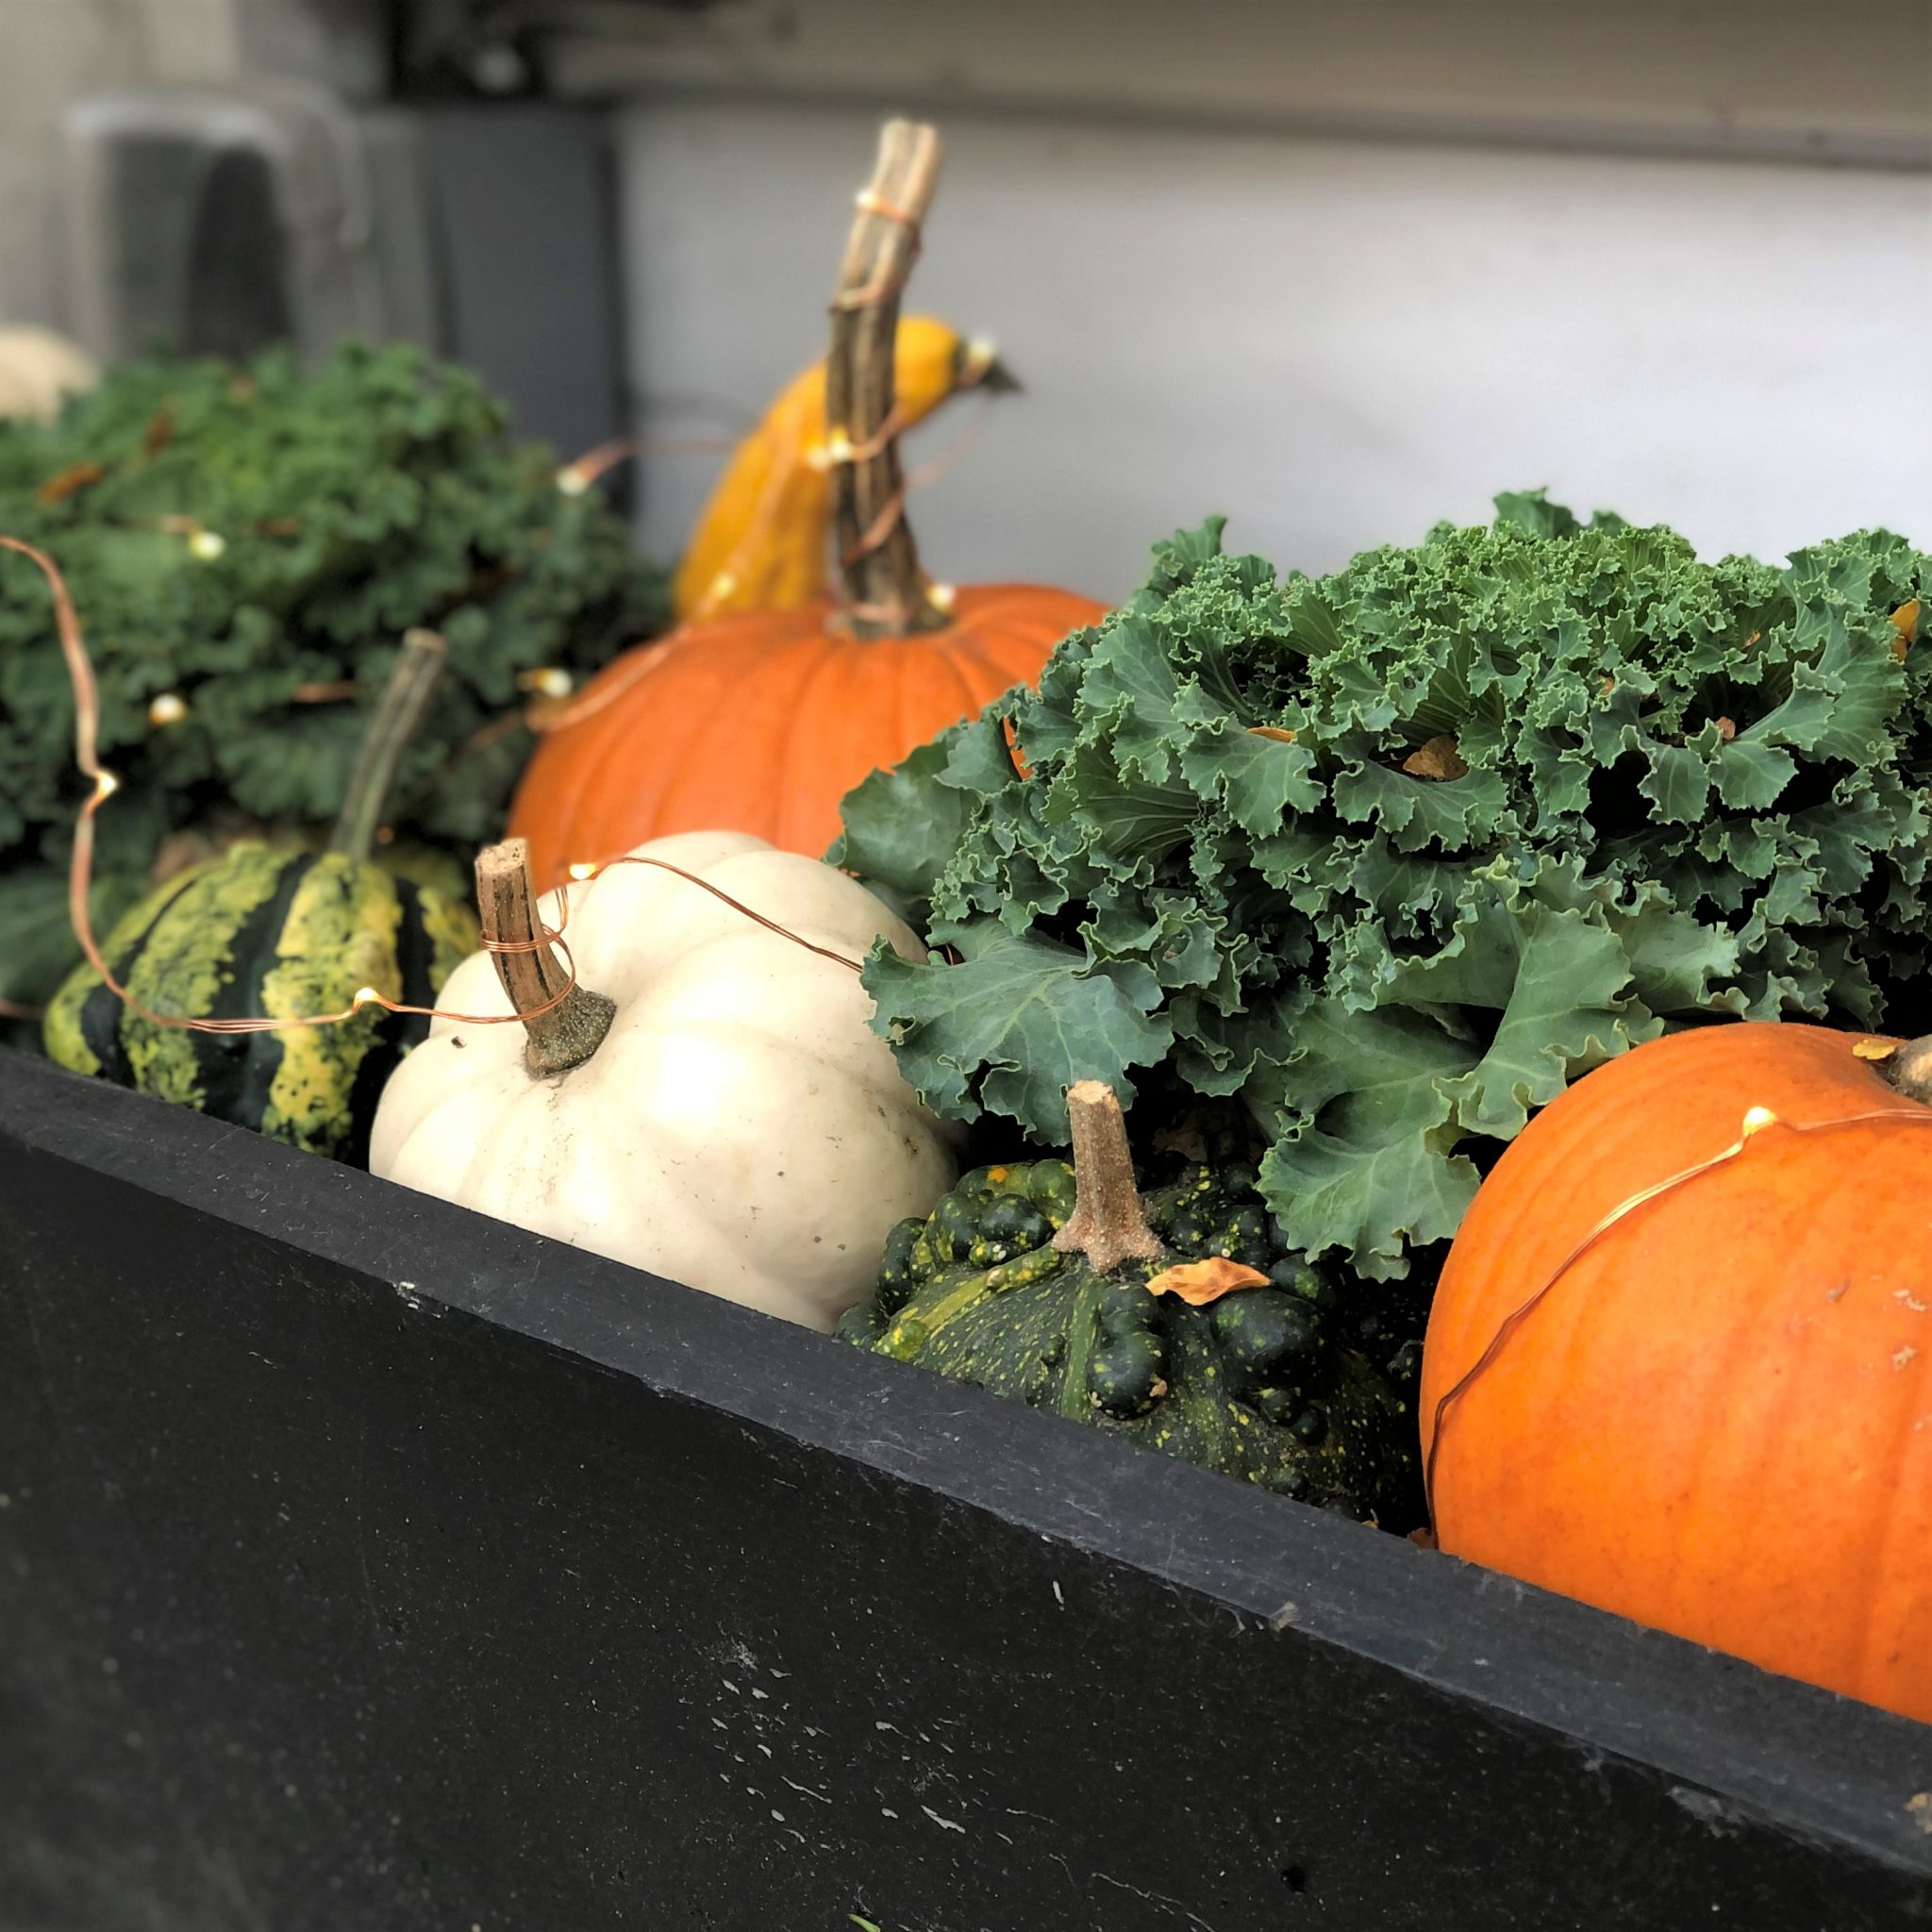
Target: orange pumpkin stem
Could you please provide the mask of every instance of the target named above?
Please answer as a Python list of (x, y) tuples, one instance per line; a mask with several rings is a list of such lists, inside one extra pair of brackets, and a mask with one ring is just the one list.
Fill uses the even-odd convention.
[(1903, 1043), (1875, 1064), (1875, 1070), (1883, 1080), (1897, 1092), (1923, 1105), (1932, 1105), (1932, 1036)]
[(1095, 1271), (1105, 1274), (1128, 1258), (1156, 1260), (1164, 1257), (1164, 1246), (1147, 1224), (1135, 1182), (1131, 1151), (1120, 1105), (1111, 1086), (1091, 1079), (1076, 1082), (1067, 1095), (1076, 1189), (1075, 1210), (1054, 1239), (1053, 1247), (1063, 1252), (1081, 1252)]
[(525, 839), (513, 838), (484, 850), (475, 862), (479, 914), (486, 949), (490, 950), (501, 982), (526, 1030), (525, 1063), (534, 1078), (561, 1074), (590, 1058), (600, 1046), (616, 1014), (613, 1001), (575, 983), (543, 937), (536, 910), (536, 892)]
[(929, 593), (904, 507), (905, 486), (897, 441), (895, 356), (901, 296), (918, 252), (921, 227), (937, 185), (942, 147), (935, 127), (896, 118), (884, 124), (872, 182), (861, 195), (840, 274), (825, 375), (827, 454), (835, 468), (835, 530), (848, 606), (845, 621), (856, 637), (905, 636), (943, 626), (948, 618)]

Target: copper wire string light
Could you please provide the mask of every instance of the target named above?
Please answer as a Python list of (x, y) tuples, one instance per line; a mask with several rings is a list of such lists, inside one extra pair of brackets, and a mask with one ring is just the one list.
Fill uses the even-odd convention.
[[(931, 486), (961, 460), (982, 435), (989, 418), (991, 397), (983, 391), (974, 399), (974, 406), (967, 414), (958, 432), (935, 456), (908, 473), (905, 488), (908, 495)], [(982, 378), (975, 374), (969, 386), (976, 386)]]
[(1932, 1109), (1875, 1108), (1819, 1122), (1789, 1122), (1766, 1107), (1753, 1107), (1745, 1112), (1738, 1138), (1719, 1153), (1628, 1196), (1602, 1217), (1574, 1247), (1541, 1288), (1507, 1315), (1474, 1365), (1441, 1396), (1435, 1408), (1430, 1445), (1424, 1472), (1424, 1501), (1430, 1524), (1440, 1530), (1435, 1490), (1436, 1464), (1453, 1407), (1499, 1359), (1507, 1345), (1567, 1274), (1605, 1237), (1630, 1215), (1698, 1179), (1725, 1167), (1742, 1157), (1757, 1135), (1770, 1127), (1806, 1136), (1874, 1122), (1932, 1124)]
[(557, 488), (568, 497), (585, 494), (599, 478), (612, 469), (641, 453), (641, 443), (636, 436), (625, 436), (609, 440), (566, 464), (556, 474)]
[[(540, 737), (585, 722), (628, 694), (657, 666), (658, 658), (648, 654), (628, 663), (619, 675), (599, 680), (594, 690), (510, 712), (482, 728), (458, 755), (466, 757), (522, 724)], [(736, 588), (743, 559), (763, 541), (776, 517), (787, 479), (787, 463), (774, 462), (736, 546), (685, 623), (701, 623), (714, 614), (718, 601)], [(841, 558), (849, 563), (878, 547), (891, 536), (910, 493), (930, 487), (965, 457), (984, 428), (986, 411), (982, 406), (939, 455), (908, 475), (901, 491), (862, 541)], [(855, 445), (839, 431), (829, 431), (824, 444), (805, 453), (805, 461), (816, 470), (860, 460), (875, 454), (906, 425), (897, 403), (880, 429), (865, 445)], [(949, 608), (953, 594), (946, 585), (929, 585), (929, 593), (938, 608)], [(841, 608), (856, 615), (874, 614), (847, 604)], [(961, 387), (977, 384), (976, 375)]]
[(882, 275), (859, 288), (841, 293), (834, 299), (833, 308), (849, 310), (880, 306), (901, 293), (924, 246), (923, 226), (919, 216), (893, 204), (870, 185), (857, 192), (854, 204), (862, 211), (901, 225), (908, 231), (908, 247), (898, 273)]
[[(87, 961), (115, 998), (144, 1021), (160, 1028), (215, 1035), (242, 1035), (341, 1024), (372, 1006), (394, 1015), (438, 1017), (467, 1025), (519, 1024), (541, 1017), (566, 1000), (577, 985), (575, 962), (565, 933), (570, 915), (570, 887), (558, 888), (558, 924), (544, 925), (528, 941), (484, 940), (486, 952), (521, 953), (555, 945), (567, 967), (564, 990), (541, 1007), (508, 1014), (466, 1014), (392, 1000), (372, 986), (359, 988), (347, 1007), (332, 1012), (278, 1019), (263, 1016), (215, 1019), (158, 1013), (135, 997), (112, 972), (94, 932), (89, 903), (92, 882), (95, 813), (121, 786), (118, 776), (101, 764), (98, 754), (100, 707), (98, 686), (78, 616), (61, 571), (50, 557), (19, 539), (0, 533), (0, 548), (25, 557), (43, 575), (52, 598), (57, 631), (75, 700), (75, 763), (92, 787), (77, 812), (68, 879), (69, 920)], [(641, 855), (625, 855), (600, 863), (572, 865), (571, 879), (581, 884), (618, 865), (636, 864), (662, 871), (695, 886), (744, 918), (808, 951), (858, 973), (864, 964), (790, 930), (710, 882), (668, 861)], [(31, 1009), (0, 1001), (0, 1009), (16, 1018), (39, 1017)]]

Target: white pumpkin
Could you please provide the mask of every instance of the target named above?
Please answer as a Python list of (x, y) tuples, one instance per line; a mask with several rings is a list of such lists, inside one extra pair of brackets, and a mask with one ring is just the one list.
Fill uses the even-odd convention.
[(54, 419), (66, 396), (93, 389), (99, 378), (95, 365), (76, 345), (52, 331), (26, 325), (0, 326), (0, 420), (15, 418), (44, 422)]
[[(956, 1176), (949, 1132), (924, 1109), (868, 1024), (873, 1006), (854, 971), (761, 925), (689, 880), (652, 866), (618, 864), (571, 890), (566, 939), (580, 991), (540, 1023), (479, 1025), (450, 1015), (532, 1012), (566, 983), (549, 952), (474, 955), (445, 983), (429, 1034), (390, 1078), (374, 1125), (370, 1164), (375, 1174), (822, 1331), (871, 1291), (886, 1237), (897, 1220), (928, 1212)], [(924, 958), (914, 934), (859, 885), (835, 869), (739, 833), (714, 832), (662, 838), (636, 851), (696, 875), (799, 937), (857, 961), (882, 934), (907, 958)], [(502, 941), (530, 918), (524, 841), (511, 840), (477, 862), (486, 932)], [(541, 901), (541, 919), (555, 929), (562, 911), (555, 893)], [(491, 867), (511, 908), (493, 919)], [(526, 974), (514, 1004), (503, 982)]]

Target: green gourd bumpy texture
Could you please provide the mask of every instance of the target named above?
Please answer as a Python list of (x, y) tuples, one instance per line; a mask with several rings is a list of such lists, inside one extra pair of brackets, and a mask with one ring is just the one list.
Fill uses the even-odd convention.
[[(449, 850), (495, 837), (530, 740), (520, 728), (475, 747), (476, 735), (527, 701), (518, 674), (548, 666), (587, 671), (663, 621), (664, 583), (636, 559), (627, 529), (595, 493), (570, 496), (558, 488), (556, 454), (511, 439), (503, 407), (475, 377), (408, 349), (344, 346), (312, 375), (275, 354), (242, 371), (223, 363), (146, 361), (120, 368), (50, 426), (0, 423), (0, 530), (48, 551), (67, 575), (100, 677), (102, 760), (125, 782), (98, 822), (97, 930), (142, 897), (160, 841), (188, 828), (321, 825), (335, 815), (373, 704), (407, 627), (439, 627), (450, 642), (448, 670), (421, 725), (395, 792), (396, 817)], [(72, 768), (73, 706), (42, 577), (24, 558), (0, 556), (0, 998), (42, 1004), (79, 955), (67, 927), (63, 874), (75, 808), (87, 790)], [(348, 684), (360, 694), (325, 703), (298, 702), (298, 688)], [(178, 723), (151, 724), (150, 701), (168, 692), (187, 704)]]
[[(889, 1240), (875, 1301), (847, 1313), (838, 1332), (844, 1340), (1282, 1494), (1403, 1531), (1421, 1520), (1414, 1391), (1420, 1343), (1398, 1339), (1376, 1315), (1345, 1307), (1327, 1276), (1284, 1248), (1255, 1191), (1253, 1170), (1195, 1167), (1142, 1198), (1147, 1220), (1170, 1250), (1168, 1262), (1128, 1261), (1106, 1275), (1050, 1243), (1074, 1208), (1074, 1174), (1065, 1162), (1051, 1159), (978, 1169), (965, 1176), (926, 1220), (903, 1222)], [(1269, 1274), (1269, 1284), (1234, 1291), (1200, 1308), (1146, 1286), (1164, 1265), (1224, 1255)]]
[[(1091, 1076), (1115, 1088), (1143, 1147), (1175, 1116), (1219, 1099), (1242, 1109), (1265, 1141), (1262, 1193), (1294, 1246), (1379, 1279), (1405, 1274), (1417, 1249), (1441, 1251), (1502, 1147), (1573, 1078), (1668, 1027), (1743, 1014), (1926, 1030), (1932, 721), (1932, 559), (1897, 536), (1869, 531), (1795, 554), (1782, 569), (1742, 557), (1707, 563), (1680, 535), (1599, 514), (1588, 526), (1538, 494), (1504, 498), (1492, 527), (1437, 527), (1419, 546), (1373, 550), (1319, 580), (1222, 553), (1218, 521), (1159, 548), (1147, 585), (1104, 623), (1063, 641), (1039, 680), (852, 792), (835, 858), (923, 923), (936, 950), (929, 964), (876, 950), (864, 975), (904, 1074), (942, 1116), (1010, 1122), (1042, 1146), (1066, 1142), (1066, 1088)], [(1030, 770), (1018, 773), (1002, 732), (1009, 724)]]
[[(365, 985), (400, 1003), (428, 1007), (456, 964), (479, 943), (469, 906), (374, 862), (244, 841), (222, 856), (177, 874), (126, 913), (102, 948), (114, 975), (142, 1007), (171, 1017), (284, 1019), (346, 1010)], [(159, 1026), (130, 1009), (84, 964), (62, 986), (44, 1016), (44, 1042), (51, 1058), (69, 1068), (181, 1104), (310, 1152), (362, 1164), (380, 1087), (401, 1054), (426, 1033), (427, 1019), (390, 1014), (372, 1005), (331, 1025), (224, 1036)]]

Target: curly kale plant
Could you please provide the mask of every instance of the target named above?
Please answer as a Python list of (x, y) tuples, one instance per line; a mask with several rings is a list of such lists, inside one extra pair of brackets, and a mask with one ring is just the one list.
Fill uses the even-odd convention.
[[(135, 896), (163, 840), (223, 814), (290, 827), (325, 824), (338, 808), (372, 702), (408, 626), (438, 626), (450, 642), (450, 665), (401, 777), (399, 813), (431, 839), (455, 846), (495, 835), (528, 739), (509, 732), (467, 751), (479, 732), (524, 702), (518, 675), (542, 667), (591, 668), (658, 621), (663, 589), (635, 558), (626, 528), (595, 497), (561, 491), (551, 453), (509, 440), (505, 411), (474, 375), (430, 363), (412, 349), (349, 346), (311, 376), (277, 354), (243, 372), (221, 363), (144, 362), (122, 368), (52, 426), (0, 424), (0, 530), (50, 552), (67, 575), (100, 676), (102, 758), (125, 783), (100, 821), (98, 919), (103, 927)], [(67, 929), (61, 884), (74, 811), (84, 789), (72, 772), (73, 707), (42, 578), (24, 558), (0, 554), (0, 998), (39, 1003), (77, 956)]]
[[(1319, 581), (1220, 553), (1218, 521), (1158, 549), (1151, 580), (1121, 611), (1062, 641), (1035, 693), (1014, 692), (991, 718), (955, 729), (849, 796), (840, 858), (916, 912), (951, 958), (919, 967), (880, 950), (865, 975), (907, 1076), (946, 1116), (1003, 1116), (1044, 1144), (1065, 1140), (1064, 1089), (1091, 1075), (1166, 1115), (1238, 1095), (1266, 1142), (1263, 1191), (1290, 1244), (1386, 1279), (1455, 1229), (1490, 1159), (1569, 1079), (1668, 1026), (1730, 1014), (1926, 1025), (1915, 993), (1927, 949), (1927, 673), (1910, 644), (1932, 561), (1893, 535), (1864, 533), (1797, 555), (1784, 571), (1744, 558), (1703, 564), (1679, 536), (1600, 514), (1588, 525), (1537, 495), (1503, 498), (1493, 528), (1437, 527), (1419, 547), (1376, 549)], [(1007, 755), (1009, 722), (1030, 774)]]

